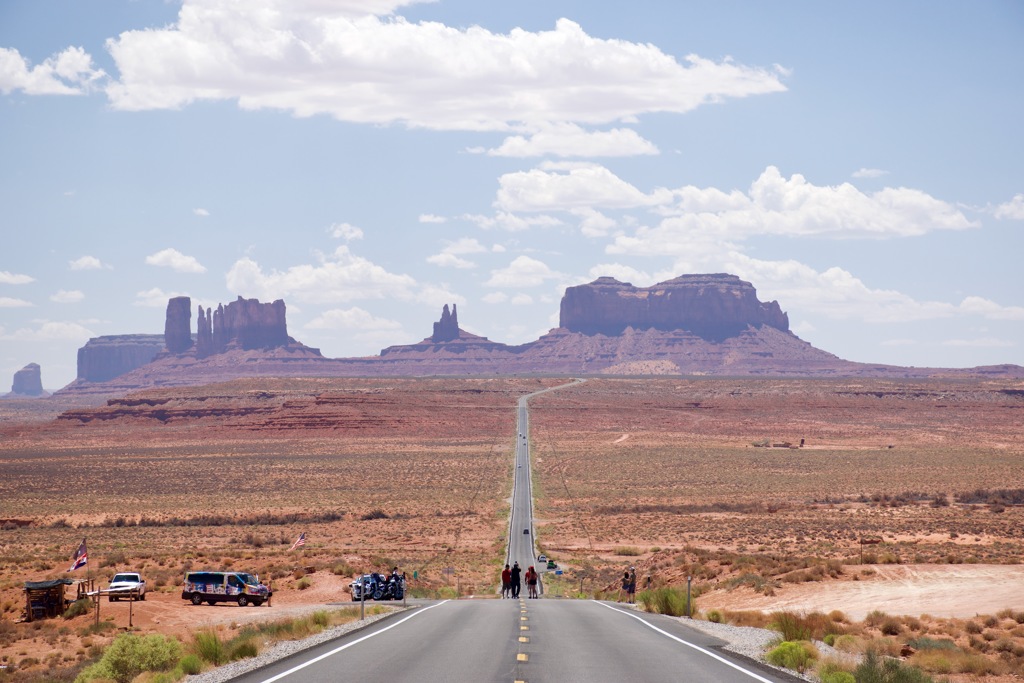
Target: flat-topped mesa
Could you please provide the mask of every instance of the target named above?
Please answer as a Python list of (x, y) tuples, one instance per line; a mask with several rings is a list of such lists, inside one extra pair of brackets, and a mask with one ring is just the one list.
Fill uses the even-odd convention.
[(568, 288), (561, 302), (560, 327), (590, 335), (619, 336), (626, 329), (686, 330), (709, 341), (718, 341), (737, 336), (749, 327), (767, 326), (789, 333), (788, 317), (775, 301), (765, 303), (758, 300), (754, 287), (736, 276), (725, 274), (693, 274), (681, 276), (646, 288), (638, 288), (610, 277), (601, 277), (591, 283)]
[(205, 310), (199, 305), (196, 351), (199, 358), (226, 351), (229, 347), (234, 346), (247, 350), (258, 349), (268, 349), (287, 346), (292, 340), (288, 336), (286, 322), (286, 307), (284, 301), (279, 299), (271, 303), (261, 303), (256, 299), (243, 299), (240, 295), (234, 302)]
[(35, 363), (30, 363), (14, 374), (11, 392), (17, 396), (35, 397), (43, 396), (44, 392), (41, 381), (41, 369), (39, 364)]
[(148, 363), (166, 347), (166, 335), (152, 334), (131, 334), (127, 335), (109, 335), (89, 339), (87, 343), (77, 351), (77, 379), (92, 382), (104, 382), (129, 372)]
[(443, 308), (440, 321), (433, 324), (433, 333), (430, 339), (434, 342), (440, 342), (451, 341), (459, 338), (460, 334), (457, 312), (457, 305), (453, 303), (451, 311), (446, 303)]

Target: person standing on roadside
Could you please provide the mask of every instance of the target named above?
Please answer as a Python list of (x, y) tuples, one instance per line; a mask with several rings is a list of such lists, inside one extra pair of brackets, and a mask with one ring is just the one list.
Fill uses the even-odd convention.
[(502, 588), (502, 599), (509, 598), (511, 590), (511, 573), (510, 566), (506, 564), (501, 574)]
[(521, 569), (517, 561), (515, 561), (511, 570), (511, 589), (513, 598), (518, 598), (521, 590)]
[(636, 583), (637, 580), (636, 575), (636, 570), (635, 566), (631, 566), (628, 575), (628, 586), (627, 590), (628, 598), (628, 602), (631, 604), (635, 603)]
[(530, 565), (526, 573), (526, 581), (528, 589), (528, 597), (534, 599), (538, 598), (537, 586), (538, 582), (538, 574), (532, 565)]
[(629, 573), (626, 569), (621, 580), (621, 585), (618, 597), (617, 602), (622, 602), (625, 594), (628, 598), (629, 578)]

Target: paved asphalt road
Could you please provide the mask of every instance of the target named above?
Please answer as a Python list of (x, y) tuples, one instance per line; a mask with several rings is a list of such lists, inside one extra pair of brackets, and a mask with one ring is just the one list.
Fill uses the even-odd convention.
[[(243, 683), (324, 683), (345, 680), (388, 683), (401, 681), (471, 683), (502, 682), (571, 682), (674, 681), (721, 683), (761, 681), (790, 681), (797, 680), (753, 663), (743, 663), (716, 649), (724, 643), (687, 627), (678, 619), (648, 614), (597, 601), (541, 599), (527, 601), (525, 585), (518, 600), (485, 599), (419, 603), (417, 607), (234, 680)], [(534, 560), (527, 396), (519, 400), (515, 474), (508, 549), (509, 564), (516, 559), (525, 570)]]
[(613, 604), (575, 600), (507, 600), (483, 599), (433, 603), (376, 623), (367, 628), (234, 680), (244, 683), (325, 683), (343, 680), (388, 683), (400, 681), (454, 682), (596, 683), (634, 681), (654, 682), (731, 683), (762, 681), (794, 681), (789, 677), (750, 663), (733, 663), (714, 648), (722, 642), (687, 628), (678, 619), (626, 610)]

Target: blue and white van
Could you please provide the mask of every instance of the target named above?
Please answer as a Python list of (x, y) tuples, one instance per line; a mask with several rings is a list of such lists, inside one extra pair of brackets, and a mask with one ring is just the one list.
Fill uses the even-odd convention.
[(186, 573), (181, 597), (196, 606), (206, 602), (211, 606), (219, 602), (234, 602), (243, 607), (250, 604), (258, 607), (271, 598), (272, 591), (261, 583), (256, 575), (246, 572), (194, 571)]

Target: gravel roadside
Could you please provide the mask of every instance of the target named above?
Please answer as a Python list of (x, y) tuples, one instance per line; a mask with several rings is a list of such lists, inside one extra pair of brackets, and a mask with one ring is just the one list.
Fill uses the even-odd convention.
[(364, 619), (333, 627), (315, 635), (300, 640), (288, 641), (279, 641), (255, 657), (237, 661), (184, 679), (188, 683), (224, 683), (236, 677), (263, 667), (314, 646), (362, 629), (380, 620), (411, 608), (398, 607), (387, 613), (369, 616)]
[[(728, 642), (723, 649), (762, 663), (767, 666), (801, 679), (808, 681), (819, 681), (816, 676), (803, 674), (767, 663), (764, 654), (782, 639), (777, 631), (753, 627), (744, 627), (699, 620), (680, 618), (681, 623), (689, 627)], [(840, 651), (820, 641), (813, 641), (815, 646), (821, 655), (821, 659), (832, 659), (846, 661), (852, 664), (859, 663), (859, 657)]]

